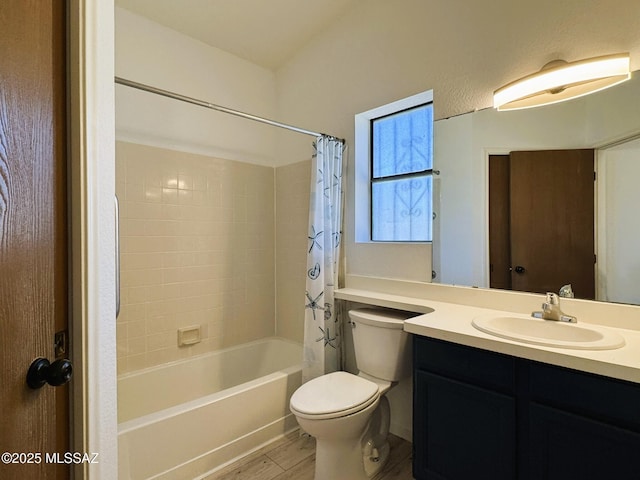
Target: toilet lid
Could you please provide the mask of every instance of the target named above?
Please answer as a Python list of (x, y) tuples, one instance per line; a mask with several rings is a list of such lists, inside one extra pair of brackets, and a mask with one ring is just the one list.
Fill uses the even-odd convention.
[(290, 400), (291, 409), (297, 414), (312, 417), (321, 416), (328, 418), (343, 416), (363, 409), (375, 401), (379, 395), (378, 385), (361, 377), (345, 372), (334, 372), (313, 379), (303, 385), (295, 391)]

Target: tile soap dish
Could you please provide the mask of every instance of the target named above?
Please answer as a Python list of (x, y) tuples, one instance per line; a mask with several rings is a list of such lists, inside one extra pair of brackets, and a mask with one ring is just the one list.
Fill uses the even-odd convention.
[(178, 346), (180, 347), (193, 345), (201, 342), (201, 325), (195, 325), (193, 326), (185, 327), (178, 329)]

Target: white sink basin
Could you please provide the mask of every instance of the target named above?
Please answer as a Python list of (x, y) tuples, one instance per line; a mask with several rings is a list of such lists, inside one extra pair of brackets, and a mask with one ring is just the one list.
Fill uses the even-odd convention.
[(576, 324), (538, 319), (527, 316), (508, 315), (510, 316), (487, 316), (477, 317), (472, 320), (472, 325), (480, 331), (500, 337), (527, 343), (571, 349), (594, 350), (601, 350), (616, 349), (625, 345), (625, 339), (618, 333), (591, 325), (581, 324)]

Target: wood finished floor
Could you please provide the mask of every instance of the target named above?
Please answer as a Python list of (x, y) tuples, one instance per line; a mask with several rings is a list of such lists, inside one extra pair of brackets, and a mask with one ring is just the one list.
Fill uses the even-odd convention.
[[(300, 436), (298, 430), (296, 430), (232, 464), (208, 476), (203, 480), (313, 480), (315, 464), (315, 440), (307, 436)], [(411, 443), (393, 435), (389, 435), (389, 441), (391, 448), (389, 459), (383, 470), (371, 480), (412, 480), (411, 455)]]

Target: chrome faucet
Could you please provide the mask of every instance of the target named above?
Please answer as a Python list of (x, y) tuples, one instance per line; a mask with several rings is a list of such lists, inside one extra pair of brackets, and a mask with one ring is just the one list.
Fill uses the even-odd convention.
[(561, 287), (559, 291), (559, 296), (561, 297), (570, 298), (574, 298), (574, 293), (572, 289), (572, 285), (570, 284), (566, 284)]
[(572, 323), (577, 323), (577, 318), (563, 313), (560, 308), (560, 299), (558, 295), (554, 293), (548, 292), (546, 295), (546, 299), (542, 306), (542, 311), (535, 311), (531, 314), (533, 317), (548, 320)]

